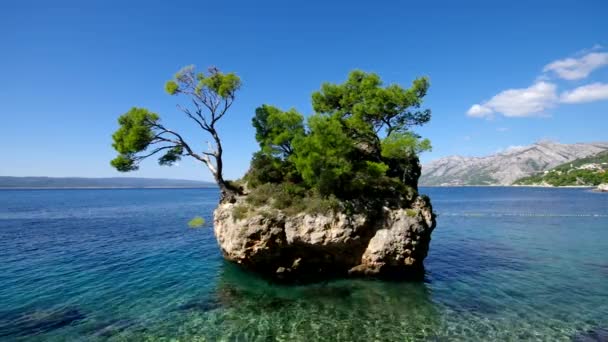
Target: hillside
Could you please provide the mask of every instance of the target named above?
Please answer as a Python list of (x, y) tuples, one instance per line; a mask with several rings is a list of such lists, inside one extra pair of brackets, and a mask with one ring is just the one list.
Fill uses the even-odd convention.
[(543, 141), (529, 146), (513, 148), (493, 155), (482, 157), (471, 157), (453, 156), (442, 158), (424, 165), (422, 169), (422, 175), (420, 179), (420, 185), (424, 186), (495, 185), (511, 185), (519, 179), (549, 170), (562, 164), (597, 154), (608, 149), (608, 142), (565, 144)]
[(558, 166), (550, 170), (531, 176), (517, 180), (514, 184), (523, 185), (543, 185), (564, 186), (583, 185), (596, 186), (602, 183), (608, 183), (608, 151), (604, 151), (592, 156), (578, 159)]
[(0, 188), (201, 188), (216, 187), (215, 183), (201, 181), (166, 179), (142, 178), (126, 177), (104, 178), (56, 177), (20, 177), (0, 176)]

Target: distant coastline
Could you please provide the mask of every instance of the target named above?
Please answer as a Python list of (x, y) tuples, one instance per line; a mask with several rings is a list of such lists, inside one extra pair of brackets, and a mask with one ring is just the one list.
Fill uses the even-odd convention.
[(595, 188), (595, 186), (583, 185), (554, 186), (548, 185), (419, 185), (419, 187), (428, 188), (448, 188), (452, 187), (456, 188), (467, 187), (473, 188), (482, 187), (487, 187), (498, 188), (502, 187), (509, 188), (556, 188), (554, 189), (561, 188)]
[(176, 188), (217, 188), (216, 184), (212, 182), (190, 180), (130, 177), (98, 178), (70, 177), (22, 177), (0, 176), (0, 189), (4, 190), (15, 189), (152, 189), (157, 188), (161, 189)]
[(0, 187), (0, 191), (5, 190), (88, 190), (118, 190), (125, 189), (123, 190), (134, 189), (214, 189), (218, 187), (211, 185), (209, 186), (155, 186), (139, 187), (135, 186), (129, 187), (128, 186), (122, 187)]

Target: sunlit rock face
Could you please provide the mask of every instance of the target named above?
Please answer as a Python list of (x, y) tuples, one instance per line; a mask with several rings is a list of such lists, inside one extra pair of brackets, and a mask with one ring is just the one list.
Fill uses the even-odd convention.
[(310, 281), (337, 277), (420, 278), (423, 273), (423, 261), (427, 254), (435, 221), (430, 201), (425, 197), (417, 197), (408, 208), (383, 208), (376, 212), (348, 215), (343, 213), (286, 215), (281, 211), (268, 208), (260, 208), (247, 217), (237, 219), (234, 214), (236, 206), (245, 201), (244, 197), (240, 197), (233, 203), (220, 203), (214, 214), (214, 231), (224, 257), (248, 269), (274, 279), (286, 281)]

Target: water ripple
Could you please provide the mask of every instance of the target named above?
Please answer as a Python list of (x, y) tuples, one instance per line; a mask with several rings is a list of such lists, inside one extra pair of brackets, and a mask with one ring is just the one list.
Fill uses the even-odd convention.
[(425, 281), (421, 283), (343, 280), (305, 286), (287, 287), (268, 283), (222, 260), (211, 229), (188, 229), (186, 222), (199, 214), (210, 223), (218, 194), (213, 190), (158, 190), (0, 191), (0, 340), (67, 341), (173, 340), (288, 340), (292, 341), (427, 340), (526, 340), (569, 341), (601, 336), (608, 326), (608, 197), (578, 189), (444, 188), (423, 188), (431, 197), (439, 219), (426, 263)]

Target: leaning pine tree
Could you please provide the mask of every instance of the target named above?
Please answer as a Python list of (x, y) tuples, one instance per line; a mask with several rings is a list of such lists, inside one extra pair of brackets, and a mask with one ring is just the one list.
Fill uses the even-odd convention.
[(241, 84), (240, 78), (235, 73), (223, 73), (214, 67), (209, 68), (207, 73), (197, 72), (193, 66), (188, 66), (179, 71), (174, 78), (166, 83), (165, 90), (171, 95), (184, 95), (190, 99), (191, 106), (176, 106), (189, 118), (195, 122), (198, 127), (208, 134), (211, 138), (206, 151), (199, 152), (179, 133), (162, 124), (159, 115), (144, 108), (135, 107), (119, 117), (119, 128), (113, 135), (113, 147), (120, 154), (110, 162), (118, 171), (125, 172), (137, 170), (141, 161), (152, 156), (159, 156), (158, 161), (160, 165), (171, 165), (178, 161), (184, 156), (189, 156), (201, 162), (209, 169), (220, 189), (222, 200), (231, 199), (239, 191), (223, 179), (222, 143), (216, 127), (218, 122), (229, 110), (235, 99), (235, 95)]

